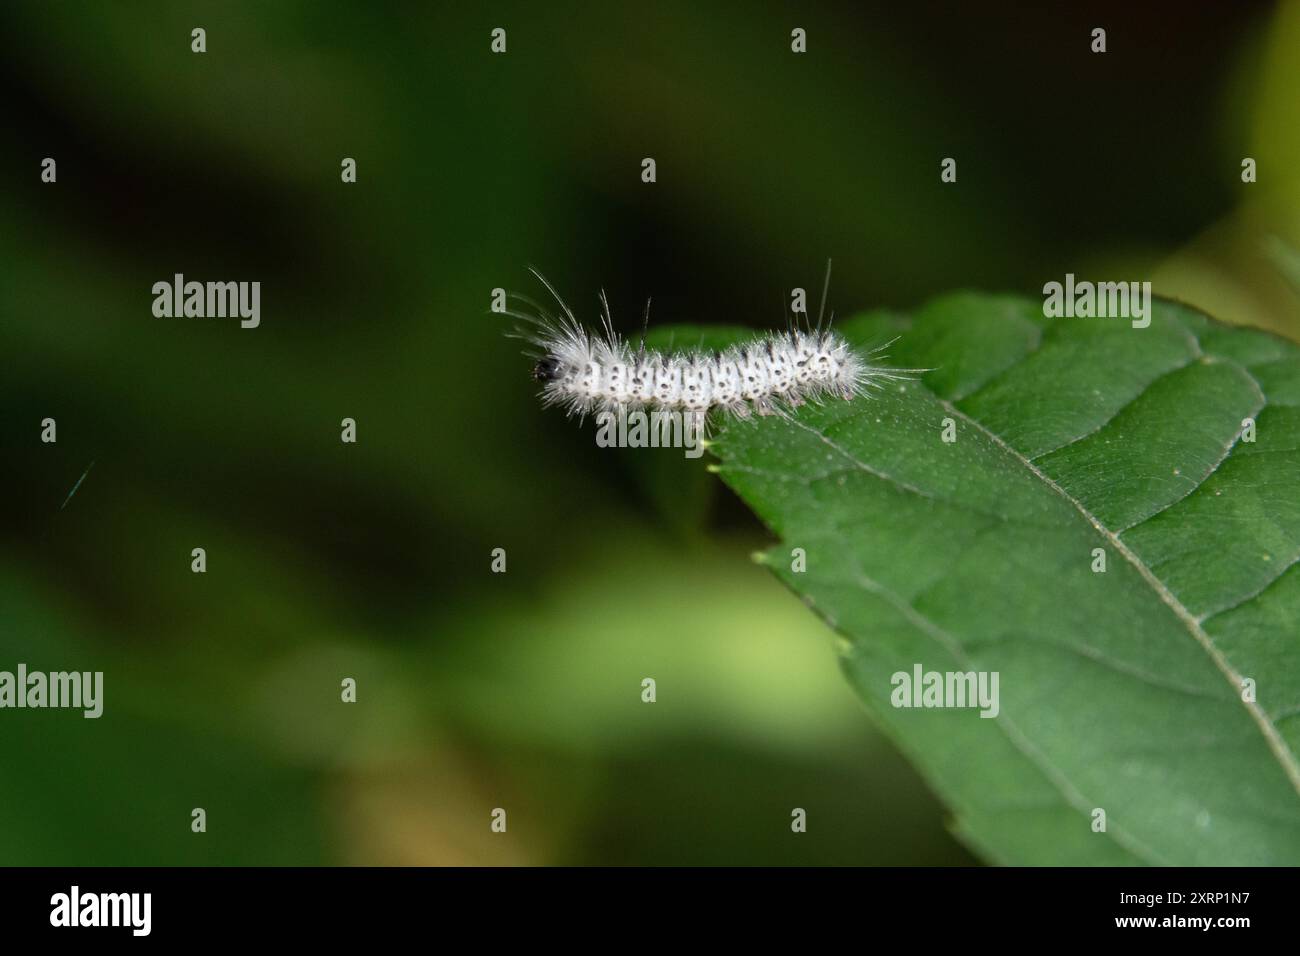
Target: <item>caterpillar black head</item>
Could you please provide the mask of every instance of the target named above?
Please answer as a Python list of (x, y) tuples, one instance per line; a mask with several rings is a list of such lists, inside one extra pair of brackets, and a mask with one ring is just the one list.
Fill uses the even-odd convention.
[(544, 382), (554, 381), (560, 377), (561, 363), (555, 356), (546, 356), (537, 362), (532, 371), (532, 376), (535, 381)]

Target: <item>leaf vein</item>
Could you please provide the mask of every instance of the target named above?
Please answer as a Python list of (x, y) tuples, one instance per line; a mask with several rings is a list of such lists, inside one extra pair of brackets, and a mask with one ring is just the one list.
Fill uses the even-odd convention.
[[(1077, 789), (1067, 776), (1042, 753), (1004, 710), (991, 722), (1000, 729), (1014, 748), (1034, 766), (1061, 795), (1067, 805), (1089, 820), (1096, 804)], [(913, 626), (941, 645), (966, 669), (972, 669), (973, 663), (957, 638), (911, 604), (869, 577), (854, 563), (859, 586), (887, 602)], [(1104, 833), (1123, 849), (1146, 861), (1158, 865), (1169, 865), (1158, 853), (1112, 822)]]
[(1235, 670), (1196, 619), (1169, 589), (1114, 531), (1108, 528), (1080, 502), (999, 436), (948, 402), (942, 401), (950, 413), (961, 417), (1021, 463), (1036, 477), (1075, 508), (1138, 572), (1156, 594), (1170, 609), (1234, 689), (1234, 694), (1241, 702), (1258, 728), (1294, 790), (1300, 796), (1300, 764), (1269, 717), (1256, 702), (1241, 700), (1242, 675)]

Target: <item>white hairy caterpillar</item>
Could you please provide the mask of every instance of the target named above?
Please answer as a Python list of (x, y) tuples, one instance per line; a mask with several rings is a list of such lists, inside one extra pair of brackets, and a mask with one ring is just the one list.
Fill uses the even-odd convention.
[(861, 354), (819, 319), (817, 325), (760, 335), (755, 340), (718, 351), (696, 350), (664, 351), (646, 348), (644, 337), (636, 347), (615, 333), (607, 300), (601, 293), (602, 330), (585, 329), (544, 276), (532, 270), (558, 303), (563, 314), (555, 317), (527, 297), (513, 296), (533, 312), (506, 309), (505, 313), (529, 324), (513, 334), (533, 345), (533, 378), (542, 384), (542, 404), (563, 406), (569, 416), (640, 410), (663, 410), (701, 416), (715, 410), (739, 418), (785, 413), (804, 404), (831, 398), (851, 400), (893, 380), (907, 379), (924, 369), (894, 369), (876, 364), (890, 343)]

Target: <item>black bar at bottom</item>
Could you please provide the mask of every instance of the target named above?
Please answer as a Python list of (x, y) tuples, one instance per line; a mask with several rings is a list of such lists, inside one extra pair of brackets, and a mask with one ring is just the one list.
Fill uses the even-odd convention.
[(1093, 938), (1184, 939), (1195, 934), (1230, 944), (1256, 931), (1283, 933), (1294, 925), (1295, 873), (1288, 869), (1162, 869), (1158, 870), (972, 869), (235, 869), (86, 868), (82, 869), (0, 869), (0, 924), (7, 942), (40, 937), (93, 945), (111, 940), (209, 943), (282, 940), (299, 944), (383, 941), (404, 936), (433, 943), (497, 942), (514, 936), (532, 943), (590, 941), (636, 947), (638, 939), (696, 943), (709, 935), (733, 945), (749, 939), (769, 945), (782, 932), (811, 939), (825, 932), (849, 932), (867, 946), (900, 933), (925, 943)]

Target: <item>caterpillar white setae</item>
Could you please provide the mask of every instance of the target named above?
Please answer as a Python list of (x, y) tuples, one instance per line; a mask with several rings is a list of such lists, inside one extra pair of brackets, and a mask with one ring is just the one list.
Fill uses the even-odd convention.
[(837, 332), (821, 325), (766, 334), (720, 351), (691, 350), (661, 351), (630, 343), (614, 332), (607, 302), (602, 292), (602, 329), (598, 332), (584, 328), (550, 285), (535, 269), (534, 273), (555, 298), (563, 314), (555, 317), (527, 298), (515, 295), (534, 312), (505, 311), (528, 325), (514, 334), (533, 345), (533, 378), (542, 384), (542, 404), (562, 406), (570, 416), (639, 410), (665, 410), (702, 416), (714, 410), (742, 419), (752, 415), (783, 414), (804, 404), (830, 398), (850, 400), (890, 381), (910, 378), (921, 369), (893, 369), (873, 363), (883, 358), (884, 346), (861, 354)]

